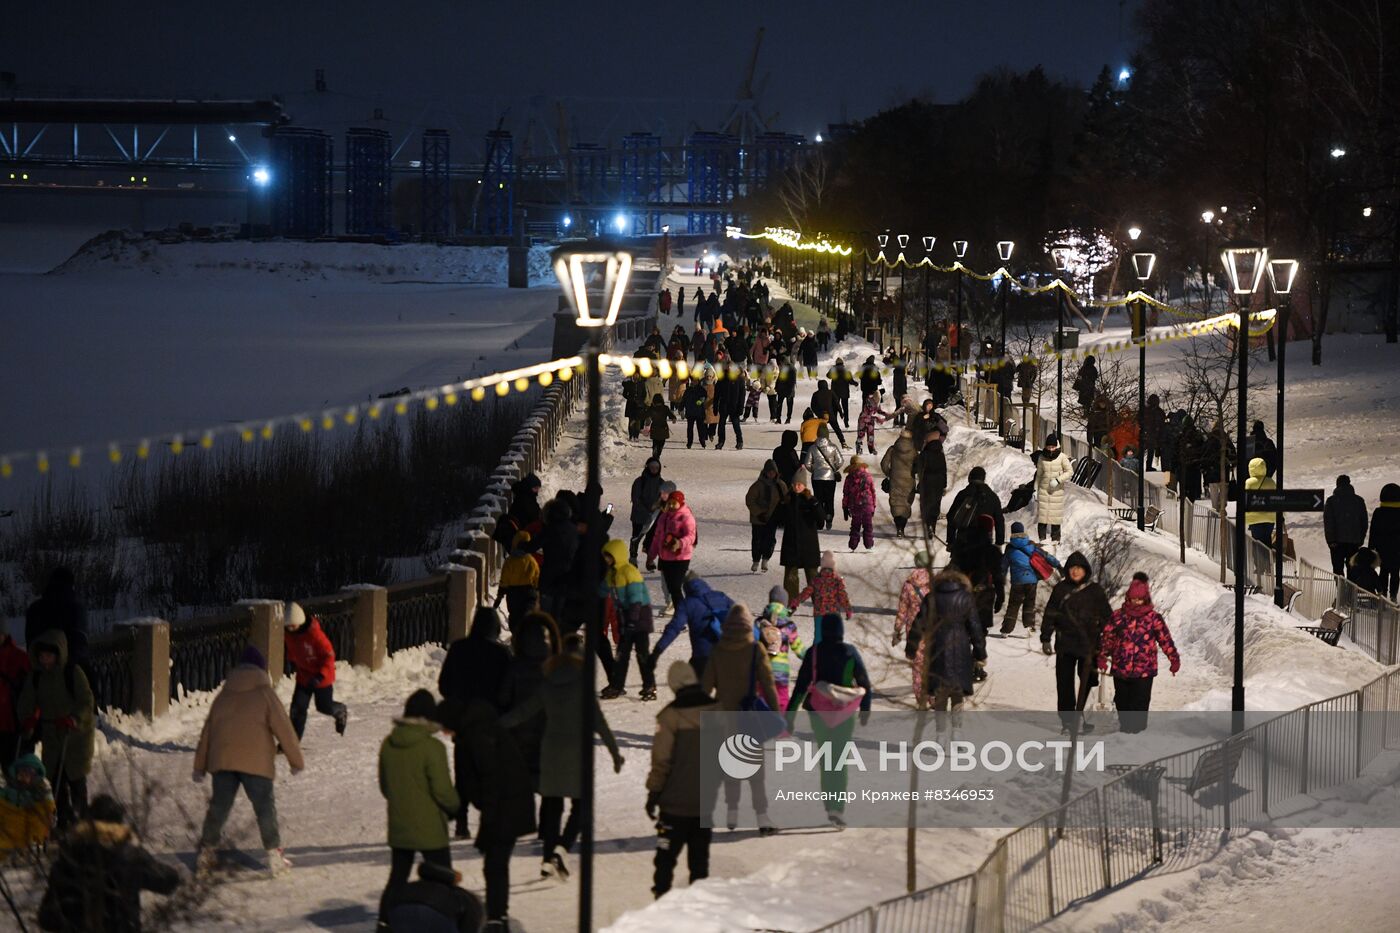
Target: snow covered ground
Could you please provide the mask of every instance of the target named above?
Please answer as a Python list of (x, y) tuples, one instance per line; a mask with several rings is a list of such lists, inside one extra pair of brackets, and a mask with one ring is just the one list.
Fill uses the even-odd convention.
[(49, 274), (0, 274), (0, 330), (4, 333), (8, 364), (0, 370), (0, 447), (7, 451), (101, 442), (301, 411), (396, 390), (439, 384), (546, 358), (552, 342), (557, 286), (545, 269), (546, 250), (535, 248), (531, 289), (505, 288), (505, 248), (236, 241), (166, 245), (109, 235)]

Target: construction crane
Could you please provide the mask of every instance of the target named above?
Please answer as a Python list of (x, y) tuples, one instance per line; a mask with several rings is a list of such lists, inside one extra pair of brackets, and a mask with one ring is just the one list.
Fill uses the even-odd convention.
[(743, 145), (751, 144), (758, 135), (767, 131), (769, 120), (764, 118), (759, 110), (759, 99), (770, 75), (764, 75), (756, 89), (754, 85), (755, 74), (765, 29), (760, 25), (757, 30), (753, 48), (744, 77), (739, 87), (733, 107), (723, 127), (725, 133), (738, 137)]

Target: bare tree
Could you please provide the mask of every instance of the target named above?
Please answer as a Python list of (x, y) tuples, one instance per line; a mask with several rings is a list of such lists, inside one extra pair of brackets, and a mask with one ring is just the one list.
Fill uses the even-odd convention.
[(777, 190), (778, 199), (790, 227), (799, 230), (804, 229), (809, 217), (821, 206), (828, 187), (828, 164), (823, 150), (818, 148), (807, 157), (800, 160), (788, 170)]

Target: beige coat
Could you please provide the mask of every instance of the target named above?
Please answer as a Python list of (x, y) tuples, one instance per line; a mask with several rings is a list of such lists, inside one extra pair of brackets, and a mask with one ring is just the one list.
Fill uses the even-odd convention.
[(757, 647), (751, 628), (740, 635), (727, 631), (720, 639), (706, 664), (702, 680), (703, 688), (714, 695), (719, 710), (740, 711), (742, 701), (748, 696), (751, 673), (754, 679), (756, 692), (765, 699), (770, 709), (779, 710), (768, 652)]
[(298, 740), (287, 713), (275, 692), (265, 670), (251, 665), (240, 665), (229, 674), (219, 694), (212, 703), (201, 734), (194, 761), (194, 772), (238, 771), (271, 779), (275, 777), (275, 756), (279, 742), (291, 767), (298, 771), (305, 766)]

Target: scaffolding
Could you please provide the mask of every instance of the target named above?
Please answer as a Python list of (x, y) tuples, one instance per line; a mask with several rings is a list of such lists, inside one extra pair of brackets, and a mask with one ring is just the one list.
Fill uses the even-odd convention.
[[(689, 192), (690, 208), (687, 212), (687, 232), (692, 233), (723, 233), (732, 216), (729, 208), (737, 193), (742, 151), (736, 137), (724, 133), (696, 132), (689, 137), (686, 147), (686, 173)], [(702, 209), (701, 205), (713, 205), (713, 209)]]
[(633, 236), (660, 233), (661, 219), (660, 206), (663, 200), (662, 175), (662, 152), (660, 138), (650, 133), (632, 133), (623, 138), (620, 170), (621, 200), (630, 212)]
[(479, 181), (480, 192), (477, 201), (476, 232), (489, 235), (510, 235), (513, 226), (514, 188), (515, 181), (513, 137), (509, 131), (495, 130), (486, 133), (486, 153), (482, 175)]
[(383, 235), (391, 229), (391, 140), (387, 131), (365, 128), (352, 128), (347, 131), (346, 141), (345, 191), (346, 233), (360, 235)]
[(422, 136), (420, 203), (420, 231), (423, 236), (435, 238), (452, 236), (453, 231), (450, 170), (450, 137), (446, 130), (438, 129), (426, 129)]
[(277, 235), (298, 238), (312, 238), (329, 235), (332, 231), (331, 205), (332, 201), (332, 140), (327, 134), (316, 130), (280, 127), (272, 133), (273, 173), (274, 182), (271, 193), (273, 230)]

